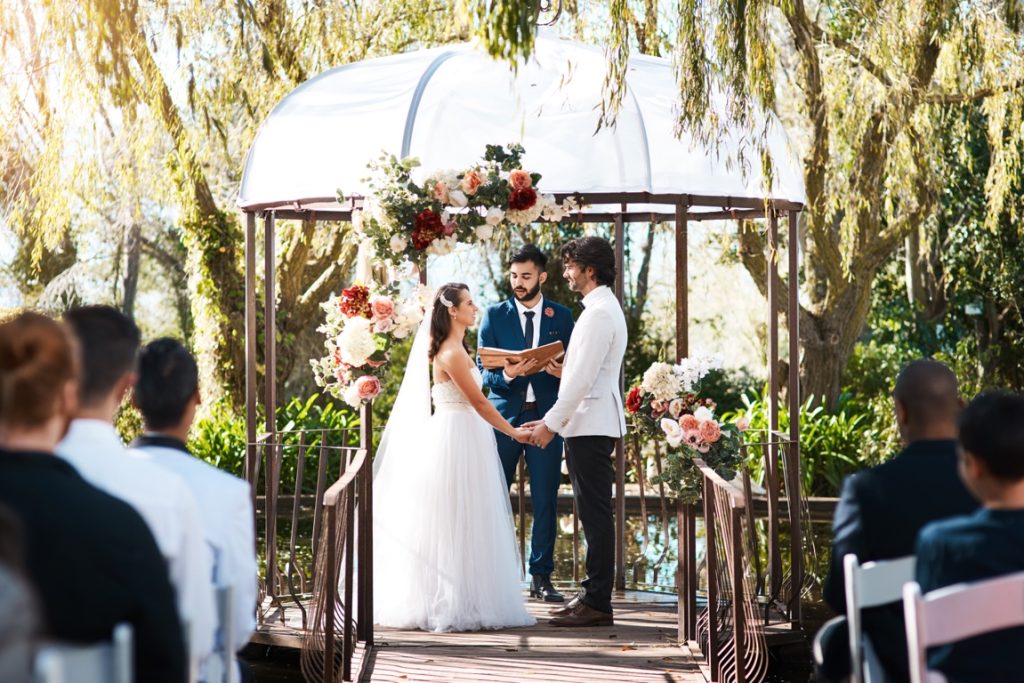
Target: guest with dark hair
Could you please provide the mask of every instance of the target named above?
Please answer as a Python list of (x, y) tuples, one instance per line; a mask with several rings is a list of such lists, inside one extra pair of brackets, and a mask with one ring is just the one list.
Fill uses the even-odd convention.
[[(186, 445), (187, 437), (201, 399), (197, 364), (187, 349), (177, 340), (162, 338), (147, 344), (140, 353), (138, 376), (132, 399), (143, 416), (145, 433), (133, 443), (134, 453), (178, 475), (190, 489), (200, 509), (205, 540), (213, 550), (212, 585), (218, 588), (230, 587), (234, 588), (234, 602), (232, 642), (240, 649), (247, 644), (255, 626), (256, 587), (257, 571), (255, 548), (254, 514), (250, 487), (246, 482), (192, 456)], [(209, 671), (216, 665), (211, 661), (200, 676), (201, 680), (213, 680)], [(247, 667), (243, 667), (243, 680), (252, 679)], [(220, 652), (223, 639), (216, 639), (215, 652)]]
[[(968, 489), (981, 500), (982, 507), (972, 515), (935, 522), (921, 530), (917, 545), (917, 579), (923, 593), (957, 583), (972, 582), (1024, 571), (1024, 396), (1004, 393), (984, 393), (970, 403), (959, 417), (960, 473)], [(929, 668), (939, 670), (950, 683), (982, 682), (1001, 683), (1021, 680), (1020, 654), (1024, 644), (1024, 626), (977, 636), (933, 651), (929, 658)]]
[(201, 661), (211, 652), (216, 621), (214, 595), (210, 581), (212, 562), (211, 551), (203, 540), (202, 526), (195, 499), (179, 476), (152, 463), (130, 456), (114, 426), (115, 416), (126, 395), (135, 383), (140, 334), (133, 321), (109, 306), (86, 306), (68, 311), (64, 317), (77, 339), (82, 363), (78, 407), (67, 433), (57, 448), (57, 454), (69, 463), (90, 483), (132, 505), (148, 524), (168, 564), (171, 580), (176, 589), (181, 619), (189, 624), (191, 636), (189, 653), (197, 661)]
[(186, 678), (185, 647), (165, 562), (146, 523), (130, 505), (88, 484), (73, 467), (53, 454), (78, 406), (78, 365), (74, 342), (61, 324), (38, 314), (24, 313), (0, 326), (0, 501), (20, 516), (26, 574), (38, 594), (43, 611), (45, 635), (67, 642), (88, 643), (110, 640), (116, 623), (127, 622), (134, 628), (135, 676), (140, 681), (179, 683)]
[[(846, 612), (843, 557), (853, 552), (861, 563), (913, 555), (918, 531), (929, 522), (971, 512), (979, 505), (964, 486), (957, 474), (956, 419), (962, 406), (956, 379), (951, 370), (942, 363), (930, 359), (913, 361), (903, 368), (897, 378), (893, 394), (896, 419), (905, 447), (895, 458), (878, 466), (852, 475), (845, 480), (834, 517), (831, 565), (823, 593), (826, 603), (840, 615)], [(888, 676), (895, 680), (905, 680), (909, 675), (904, 622), (901, 602), (863, 611), (863, 631)], [(826, 660), (823, 677), (836, 681), (849, 674), (851, 665), (845, 642), (845, 629), (835, 632), (825, 649), (835, 655)]]

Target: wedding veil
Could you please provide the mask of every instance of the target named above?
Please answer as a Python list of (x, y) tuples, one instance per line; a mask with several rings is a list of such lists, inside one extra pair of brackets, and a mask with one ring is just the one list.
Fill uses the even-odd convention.
[(400, 388), (380, 441), (373, 463), (373, 478), (375, 483), (386, 464), (389, 472), (401, 472), (409, 458), (415, 458), (421, 449), (417, 444), (417, 437), (422, 434), (422, 428), (431, 416), (430, 366), (428, 356), (429, 335), (431, 315), (429, 306), (416, 333)]

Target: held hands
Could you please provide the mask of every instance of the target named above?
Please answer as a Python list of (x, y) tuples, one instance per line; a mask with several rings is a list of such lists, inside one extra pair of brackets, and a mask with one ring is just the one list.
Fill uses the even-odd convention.
[(503, 369), (506, 376), (510, 378), (514, 378), (531, 374), (538, 369), (540, 363), (535, 359), (529, 359), (518, 361), (513, 361), (506, 357)]
[(540, 448), (544, 448), (553, 440), (555, 433), (549, 430), (545, 423), (541, 420), (526, 423), (520, 428), (530, 430), (529, 443)]
[(519, 427), (513, 429), (513, 434), (509, 435), (516, 441), (523, 444), (530, 444), (531, 442), (532, 433), (531, 429), (524, 427)]

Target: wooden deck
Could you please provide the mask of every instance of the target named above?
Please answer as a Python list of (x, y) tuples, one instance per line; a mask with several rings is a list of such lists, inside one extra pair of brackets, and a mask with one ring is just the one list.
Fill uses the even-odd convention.
[[(585, 683), (607, 681), (622, 683), (658, 682), (703, 683), (705, 679), (690, 649), (676, 645), (676, 605), (674, 596), (639, 592), (615, 595), (614, 604), (616, 625), (584, 629), (555, 628), (547, 625), (547, 605), (531, 600), (528, 605), (539, 623), (532, 627), (494, 631), (443, 634), (378, 628), (375, 632), (375, 647), (365, 668), (364, 681), (440, 682), (457, 681), (515, 682), (524, 681), (559, 681)], [(290, 608), (285, 611), (286, 624), (280, 624), (279, 615), (260, 627), (253, 640), (262, 644), (295, 647), (301, 646), (301, 632), (295, 628), (298, 609)]]

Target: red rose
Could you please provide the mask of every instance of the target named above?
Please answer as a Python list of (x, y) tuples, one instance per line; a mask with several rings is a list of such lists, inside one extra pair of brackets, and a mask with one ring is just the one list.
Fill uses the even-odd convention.
[(531, 208), (536, 204), (537, 198), (536, 192), (531, 186), (524, 189), (512, 191), (509, 197), (508, 204), (509, 209), (514, 210), (527, 210)]
[(370, 293), (367, 287), (359, 285), (342, 290), (339, 305), (341, 312), (348, 317), (362, 317), (371, 318), (372, 316), (369, 301)]
[(412, 235), (413, 246), (419, 250), (426, 249), (432, 241), (442, 234), (444, 227), (440, 217), (437, 213), (428, 208), (423, 210), (415, 217), (414, 228)]
[(550, 318), (554, 316), (555, 310), (551, 307), (547, 307), (544, 311), (545, 316)]
[(641, 408), (642, 402), (642, 389), (638, 386), (632, 388), (627, 395), (626, 404), (626, 408), (629, 413), (634, 414)]

